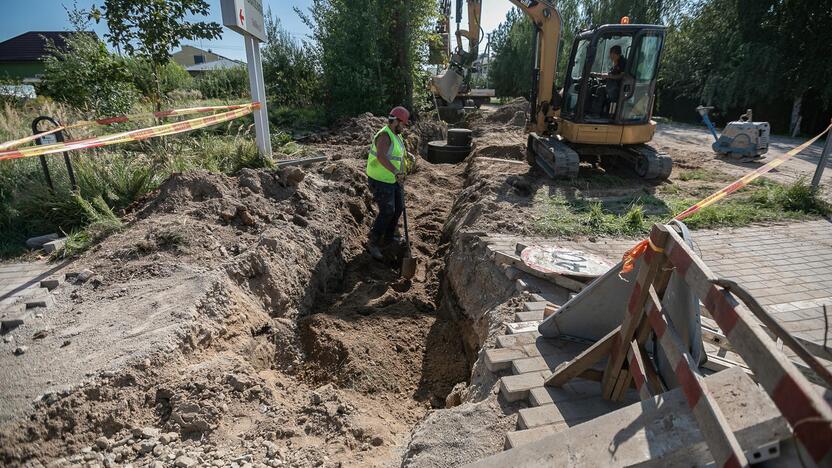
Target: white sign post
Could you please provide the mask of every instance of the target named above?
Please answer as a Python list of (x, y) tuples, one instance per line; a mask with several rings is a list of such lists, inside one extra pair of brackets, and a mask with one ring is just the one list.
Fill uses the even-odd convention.
[(260, 109), (253, 112), (255, 126), (257, 147), (263, 160), (271, 161), (272, 153), (262, 64), (259, 44), (267, 38), (265, 29), (262, 4), (262, 0), (221, 0), (223, 24), (227, 27), (243, 35), (245, 43), (251, 99), (260, 102)]

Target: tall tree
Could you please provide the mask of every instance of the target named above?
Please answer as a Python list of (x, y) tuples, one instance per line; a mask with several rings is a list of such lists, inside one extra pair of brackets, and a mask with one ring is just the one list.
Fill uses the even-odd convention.
[(803, 100), (807, 95), (818, 98), (828, 107), (832, 102), (832, 83), (827, 79), (829, 68), (825, 61), (832, 38), (832, 4), (807, 0), (710, 0), (687, 12), (669, 32), (660, 83), (664, 93), (696, 99), (705, 104), (723, 108), (774, 107), (787, 100), (792, 109), (786, 121), (790, 121), (789, 130), (796, 133)]
[(263, 56), (263, 67), (266, 90), (270, 100), (279, 106), (302, 107), (309, 107), (319, 104), (321, 96), (321, 86), (319, 58), (311, 46), (305, 42), (295, 39), (287, 30), (282, 27), (279, 19), (275, 18), (269, 9), (265, 17), (267, 40), (262, 52)]
[[(105, 36), (112, 45), (132, 56), (146, 60), (150, 63), (156, 88), (154, 95), (157, 111), (161, 106), (160, 68), (170, 61), (172, 49), (179, 46), (182, 40), (209, 39), (220, 38), (222, 29), (217, 22), (189, 21), (189, 16), (208, 16), (209, 6), (207, 0), (104, 0), (103, 12), (109, 31)], [(92, 15), (98, 22), (102, 15), (98, 8), (94, 6)]]
[(427, 86), (421, 82), (426, 58), (430, 19), (436, 14), (435, 0), (394, 0), (383, 2), (367, 0), (314, 0), (308, 12), (297, 11), (310, 28), (320, 63), (327, 107), (336, 116), (368, 111), (379, 114), (387, 113), (392, 106), (414, 102), (415, 83), (420, 82), (419, 90)]

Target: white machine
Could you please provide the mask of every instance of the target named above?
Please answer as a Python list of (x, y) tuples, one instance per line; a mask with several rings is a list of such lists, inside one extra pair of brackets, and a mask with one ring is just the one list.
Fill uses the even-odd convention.
[(753, 122), (751, 108), (736, 121), (729, 122), (723, 130), (722, 134), (718, 136), (715, 128), (708, 115), (712, 107), (698, 106), (697, 110), (714, 137), (715, 141), (711, 148), (721, 157), (728, 157), (741, 160), (753, 160), (761, 158), (768, 151), (770, 136), (770, 126), (768, 122)]

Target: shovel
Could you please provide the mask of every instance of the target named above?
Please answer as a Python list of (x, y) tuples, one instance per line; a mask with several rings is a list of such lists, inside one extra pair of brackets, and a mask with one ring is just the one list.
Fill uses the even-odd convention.
[[(402, 211), (406, 246), (405, 254), (402, 260), (401, 269), (401, 275), (403, 278), (410, 279), (415, 275), (417, 267), (417, 259), (412, 257), (411, 246), (409, 238), (409, 234), (406, 207), (406, 203), (403, 203), (403, 213)], [(402, 191), (402, 197), (404, 201), (404, 186), (400, 184)]]

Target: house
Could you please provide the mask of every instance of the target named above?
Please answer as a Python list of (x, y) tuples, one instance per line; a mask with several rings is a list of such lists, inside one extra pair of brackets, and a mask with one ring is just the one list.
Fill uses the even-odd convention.
[(47, 45), (50, 39), (58, 49), (66, 49), (67, 38), (75, 34), (88, 34), (97, 37), (96, 33), (89, 31), (80, 32), (62, 31), (29, 31), (0, 43), (0, 79), (9, 78), (22, 81), (27, 83), (38, 82), (45, 69), (44, 60), (48, 56)]
[(185, 68), (194, 65), (205, 63), (214, 62), (224, 58), (220, 55), (216, 54), (209, 50), (208, 51), (189, 45), (184, 45), (181, 50), (172, 54), (172, 57), (175, 62)]
[(246, 66), (244, 62), (228, 59), (224, 57), (216, 61), (192, 65), (185, 68), (188, 73), (193, 76), (197, 76), (203, 73), (216, 70), (233, 68)]
[(188, 45), (184, 45), (181, 50), (172, 54), (173, 61), (185, 68), (191, 75), (197, 75), (204, 72), (213, 70), (236, 67), (245, 65), (245, 63), (227, 58), (215, 53), (210, 50), (206, 51), (197, 47)]

